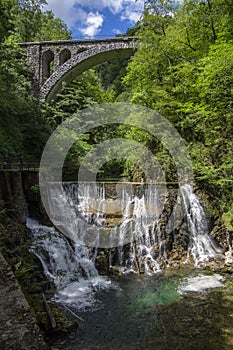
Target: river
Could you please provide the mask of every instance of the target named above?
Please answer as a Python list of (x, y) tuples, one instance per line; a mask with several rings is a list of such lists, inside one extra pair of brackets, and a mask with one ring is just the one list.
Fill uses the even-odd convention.
[[(169, 263), (163, 268), (160, 261), (167, 261), (167, 250), (162, 247), (163, 241), (159, 224), (158, 208), (160, 203), (154, 187), (142, 187), (132, 192), (123, 188), (120, 193), (121, 203), (117, 198), (109, 200), (101, 185), (93, 197), (93, 185), (81, 186), (70, 184), (65, 186), (62, 196), (53, 185), (51, 200), (53, 204), (60, 198), (58, 209), (63, 212), (61, 217), (56, 210), (55, 220), (65, 235), (53, 228), (46, 227), (29, 218), (27, 224), (34, 237), (31, 250), (40, 260), (46, 275), (56, 288), (55, 293), (51, 296), (51, 301), (55, 303), (66, 313), (68, 317), (77, 321), (75, 314), (80, 318), (76, 329), (66, 334), (51, 336), (47, 340), (53, 350), (60, 349), (66, 350), (70, 349), (154, 349), (173, 349), (184, 350), (188, 349), (207, 350), (231, 349), (233, 345), (233, 330), (232, 326), (233, 316), (233, 282), (230, 275), (214, 271), (208, 268), (208, 261), (213, 261), (220, 251), (208, 234), (208, 227), (204, 211), (198, 198), (194, 193), (190, 185), (183, 186), (180, 191), (184, 209), (188, 238), (186, 257), (176, 269), (169, 267)], [(118, 209), (118, 230), (107, 225), (107, 232), (111, 238), (118, 237), (120, 244), (115, 247), (116, 255), (115, 259), (118, 275), (100, 276), (95, 265), (99, 247), (85, 245), (86, 233), (95, 235), (95, 240), (87, 238), (89, 243), (101, 244), (100, 234), (109, 217), (112, 219), (112, 211), (116, 211), (116, 205)], [(105, 217), (99, 207), (104, 208)], [(113, 260), (109, 259), (109, 265), (113, 265)]]
[(81, 310), (73, 306), (72, 310), (85, 320), (79, 323), (79, 327), (74, 331), (64, 336), (49, 339), (52, 349), (74, 350), (79, 349), (146, 349), (155, 350), (175, 349), (179, 350), (194, 349), (199, 350), (203, 349), (216, 350), (223, 349), (230, 350), (233, 346), (233, 329), (232, 325), (233, 313), (233, 281), (229, 277), (198, 270), (185, 269), (179, 272), (174, 271), (158, 276), (143, 276), (139, 278), (134, 275), (112, 280), (115, 288), (100, 291), (96, 293), (97, 301), (92, 307)]

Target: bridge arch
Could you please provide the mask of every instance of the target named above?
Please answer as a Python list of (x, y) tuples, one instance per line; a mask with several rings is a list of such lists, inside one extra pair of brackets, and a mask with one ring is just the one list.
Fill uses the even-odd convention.
[(66, 61), (53, 72), (49, 78), (45, 81), (40, 90), (40, 99), (46, 99), (48, 102), (55, 98), (56, 94), (61, 91), (63, 82), (69, 83), (85, 71), (99, 64), (109, 61), (117, 59), (125, 58), (129, 58), (133, 54), (135, 49), (137, 46), (135, 42), (131, 41), (125, 42), (111, 42), (100, 45), (95, 46), (77, 54)]
[(44, 52), (42, 60), (43, 60), (42, 67), (42, 77), (44, 83), (51, 75), (52, 75), (54, 62), (54, 52), (50, 49), (45, 52)]
[(62, 50), (59, 55), (59, 65), (62, 65), (63, 64), (71, 58), (71, 54), (70, 50), (69, 50), (66, 48)]

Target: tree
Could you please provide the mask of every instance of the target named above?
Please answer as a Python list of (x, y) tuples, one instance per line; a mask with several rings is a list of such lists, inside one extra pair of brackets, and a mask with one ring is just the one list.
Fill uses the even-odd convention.
[(0, 3), (0, 19), (1, 17), (0, 26), (0, 42), (3, 42), (5, 38), (9, 35), (10, 32), (14, 27), (12, 20), (12, 12), (11, 12), (16, 3), (16, 0), (1, 0)]
[(27, 63), (23, 52), (18, 44), (19, 41), (29, 41), (45, 39), (59, 39), (69, 38), (70, 34), (61, 20), (57, 19), (49, 12), (43, 13), (40, 7), (47, 2), (38, 0), (1, 0), (0, 5), (1, 20), (0, 31), (1, 35), (0, 44), (0, 131), (1, 138), (0, 153), (2, 158), (6, 156), (13, 158), (23, 157), (25, 159), (39, 161), (43, 147), (51, 131), (51, 128), (44, 112), (38, 102), (31, 94), (31, 71)]
[(34, 39), (32, 39), (36, 41), (57, 40), (67, 40), (71, 39), (71, 33), (68, 29), (66, 24), (59, 18), (55, 18), (53, 13), (51, 12), (53, 11), (47, 11), (45, 12), (40, 14), (40, 26), (39, 30), (36, 34), (35, 32)]
[[(229, 212), (232, 204), (232, 191), (231, 193), (233, 164), (232, 157), (232, 132), (233, 128), (232, 119), (232, 52), (233, 48), (232, 37), (232, 1), (212, 0), (205, 1), (195, 0), (187, 0), (171, 13), (166, 9), (173, 8), (173, 1), (146, 1), (143, 19), (138, 33), (141, 46), (127, 67), (127, 74), (123, 80), (131, 102), (138, 103), (156, 110), (171, 121), (185, 139), (192, 158), (194, 170), (197, 181), (216, 198), (216, 206), (221, 210)], [(171, 167), (168, 155), (163, 151), (157, 143), (149, 146), (167, 170)], [(127, 130), (133, 138), (136, 134), (131, 130)], [(137, 130), (137, 136), (141, 135)]]

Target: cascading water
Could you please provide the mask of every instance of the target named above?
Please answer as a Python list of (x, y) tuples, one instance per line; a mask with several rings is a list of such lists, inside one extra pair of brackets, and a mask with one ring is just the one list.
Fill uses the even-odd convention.
[[(161, 190), (154, 184), (143, 184), (137, 185), (129, 184), (117, 184), (117, 186), (103, 183), (81, 183), (77, 184), (67, 184), (64, 186), (65, 194), (65, 198), (62, 198), (62, 202), (69, 201), (69, 211), (65, 215), (68, 219), (67, 225), (69, 226), (69, 237), (87, 242), (97, 249), (99, 247), (104, 248), (113, 247), (118, 250), (117, 266), (124, 272), (144, 272), (148, 274), (160, 271), (159, 265), (155, 258), (154, 250), (156, 243), (161, 248), (161, 236), (159, 228), (156, 224), (161, 210), (160, 196)], [(162, 253), (160, 248), (157, 257), (161, 258)], [(55, 189), (55, 195), (52, 195), (52, 200), (58, 196)]]
[(180, 189), (182, 196), (186, 214), (189, 233), (190, 233), (190, 238), (189, 251), (192, 255), (194, 262), (196, 266), (200, 263), (210, 258), (215, 256), (216, 252), (216, 248), (210, 238), (208, 234), (208, 230), (206, 218), (205, 213), (202, 207), (198, 198), (194, 193), (192, 187), (188, 184), (184, 184)]
[(56, 288), (56, 293), (54, 296), (54, 300), (64, 303), (73, 304), (81, 309), (92, 306), (96, 303), (95, 292), (110, 286), (111, 282), (103, 277), (100, 277), (91, 258), (88, 250), (85, 246), (76, 243), (72, 246), (65, 237), (53, 228), (40, 225), (36, 220), (27, 219), (27, 227), (31, 230), (33, 241), (31, 248), (31, 250), (40, 260), (45, 273), (54, 284)]
[[(156, 211), (158, 211), (158, 195), (153, 185), (153, 193), (151, 190), (151, 186), (147, 186), (144, 193), (140, 195), (136, 193), (129, 199), (129, 203), (124, 214), (123, 221), (119, 228), (121, 240), (124, 238), (125, 232), (129, 227), (128, 223), (130, 222), (131, 226), (131, 239), (128, 251), (121, 244), (118, 249), (119, 256), (118, 257), (118, 264), (123, 272), (128, 272), (130, 271), (139, 273), (144, 272), (147, 274), (155, 273), (161, 270), (159, 265), (155, 258), (155, 253), (154, 255), (156, 241), (157, 239), (159, 246), (161, 242), (161, 238), (159, 234), (156, 225), (158, 218)], [(162, 257), (160, 253), (158, 257)], [(156, 207), (157, 210), (153, 211)]]
[[(114, 263), (123, 273), (131, 272), (151, 274), (161, 271), (161, 261), (166, 263), (167, 259), (166, 250), (162, 249), (163, 243), (162, 232), (159, 223), (159, 219), (163, 208), (164, 190), (159, 189), (157, 184), (120, 184), (116, 185), (89, 183), (65, 183), (61, 194), (57, 189), (56, 184), (50, 187), (50, 201), (57, 204), (53, 212), (53, 221), (65, 236), (54, 229), (43, 226), (32, 220), (28, 219), (27, 224), (31, 231), (33, 238), (32, 251), (40, 260), (46, 274), (53, 282), (57, 289), (54, 299), (64, 303), (73, 303), (81, 309), (96, 304), (95, 292), (103, 288), (113, 287), (109, 279), (100, 277), (95, 267), (95, 261), (99, 248), (114, 248), (116, 257)], [(193, 257), (195, 265), (215, 255), (215, 249), (208, 234), (205, 214), (198, 197), (194, 194), (191, 185), (182, 185), (180, 189), (185, 209), (190, 237), (189, 252)]]

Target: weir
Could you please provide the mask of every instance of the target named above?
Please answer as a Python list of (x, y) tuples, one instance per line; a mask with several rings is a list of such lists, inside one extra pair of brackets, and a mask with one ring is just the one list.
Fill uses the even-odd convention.
[[(91, 305), (95, 302), (95, 293), (98, 289), (111, 287), (110, 280), (100, 276), (97, 270), (99, 258), (102, 256), (108, 266), (105, 273), (116, 271), (120, 274), (134, 273), (151, 275), (160, 272), (169, 265), (173, 253), (171, 239), (175, 242), (174, 235), (180, 235), (179, 228), (175, 226), (172, 233), (166, 232), (166, 209), (166, 203), (169, 198), (167, 191), (155, 184), (134, 184), (76, 183), (65, 183), (63, 187), (63, 193), (57, 192), (57, 186), (54, 182), (50, 188), (49, 199), (54, 210), (52, 219), (59, 231), (41, 225), (34, 221), (28, 220), (28, 226), (31, 230), (34, 239), (32, 247), (32, 251), (38, 256), (49, 279), (55, 284), (57, 291), (54, 298), (63, 302), (75, 302), (80, 307)], [(172, 214), (178, 221), (182, 220), (187, 230), (185, 237), (187, 244), (185, 251), (185, 256), (180, 256), (179, 260), (197, 266), (214, 257), (217, 250), (208, 234), (208, 228), (204, 211), (198, 198), (189, 184), (181, 186), (177, 194), (181, 203), (179, 210)], [(184, 213), (180, 212), (181, 207)]]

